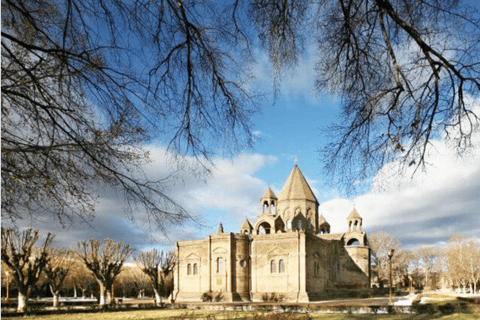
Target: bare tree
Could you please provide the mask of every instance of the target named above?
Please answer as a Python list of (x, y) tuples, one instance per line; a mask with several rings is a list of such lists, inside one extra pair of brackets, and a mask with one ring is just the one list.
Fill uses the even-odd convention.
[(430, 246), (421, 246), (416, 250), (416, 254), (417, 254), (421, 264), (421, 269), (424, 275), (425, 285), (426, 288), (430, 287), (429, 282), (429, 277), (434, 271), (438, 270), (438, 263), (439, 251), (437, 248)]
[(412, 251), (408, 250), (400, 250), (399, 252), (395, 252), (394, 256), (395, 258), (395, 272), (399, 283), (403, 283), (404, 286), (408, 286), (411, 284), (412, 278), (413, 273), (416, 271), (416, 267), (417, 263), (416, 258)]
[(87, 290), (93, 286), (95, 282), (95, 279), (92, 274), (90, 270), (87, 269), (83, 261), (74, 258), (74, 262), (70, 269), (68, 278), (66, 280), (66, 285), (71, 286), (73, 290), (74, 297), (77, 298), (77, 289), (80, 289), (82, 297), (84, 300), (86, 297)]
[(470, 280), (470, 275), (468, 267), (469, 254), (468, 245), (468, 240), (464, 234), (454, 234), (449, 240), (445, 251), (446, 255), (448, 274), (453, 283), (458, 287), (462, 288), (464, 295), (466, 292), (466, 287)]
[(51, 291), (53, 296), (53, 307), (58, 309), (59, 303), (60, 291), (63, 287), (66, 279), (74, 263), (73, 255), (73, 251), (69, 249), (59, 248), (49, 248), (49, 254), (50, 258), (46, 265), (44, 271)]
[(21, 232), (17, 229), (11, 228), (4, 229), (2, 226), (1, 231), (1, 259), (11, 271), (13, 280), (18, 290), (18, 299), (17, 312), (25, 312), (28, 306), (28, 300), (31, 288), (36, 284), (50, 258), (48, 254), (48, 250), (54, 238), (52, 234), (48, 233), (42, 247), (36, 247), (35, 245), (40, 236), (40, 231), (32, 229), (27, 229)]
[(159, 251), (155, 249), (147, 252), (141, 252), (137, 258), (137, 262), (142, 270), (149, 278), (155, 294), (155, 301), (157, 305), (162, 305), (162, 297), (165, 293), (165, 279), (170, 273), (173, 269), (175, 262), (175, 254), (171, 251)]
[(133, 252), (133, 248), (129, 245), (121, 242), (115, 242), (110, 239), (105, 240), (103, 244), (98, 240), (92, 239), (88, 241), (82, 241), (78, 243), (78, 254), (85, 264), (86, 267), (92, 272), (100, 288), (100, 306), (104, 306), (110, 304), (114, 299), (112, 290), (112, 286), (116, 278), (121, 271), (123, 265)]
[(480, 12), (477, 4), (469, 1), (455, 0), (323, 0), (319, 1), (305, 0), (295, 1), (251, 0), (251, 14), (277, 73), (288, 68), (297, 61), (304, 48), (304, 39), (314, 39), (317, 47), (316, 87), (320, 93), (330, 93), (341, 99), (342, 113), (338, 124), (327, 127), (326, 132), (334, 140), (323, 149), (326, 169), (337, 178), (332, 183), (340, 182), (349, 189), (355, 186), (352, 180), (362, 180), (370, 176), (389, 161), (398, 160), (400, 172), (410, 166), (416, 169), (424, 167), (430, 144), (439, 136), (446, 136), (456, 147), (460, 155), (470, 147), (472, 134), (478, 130), (479, 115), (472, 100), (479, 96), (480, 87)]
[(477, 284), (480, 279), (480, 249), (479, 245), (475, 239), (469, 239), (467, 243), (467, 255), (466, 259), (467, 267), (470, 279), (469, 283), (470, 287), (470, 293), (475, 294), (477, 291)]
[(214, 151), (230, 152), (252, 143), (249, 120), (255, 109), (253, 100), (247, 86), (249, 75), (244, 63), (250, 55), (245, 36), (228, 15), (222, 16), (224, 6), (214, 1), (189, 1), (167, 0), (157, 1), (35, 0), (31, 1), (3, 0), (2, 5), (2, 124), (1, 129), (2, 149), (2, 215), (13, 220), (50, 214), (64, 224), (77, 217), (88, 221), (94, 217), (95, 202), (101, 188), (105, 186), (123, 194), (132, 215), (137, 204), (143, 206), (152, 220), (163, 232), (165, 224), (182, 222), (190, 216), (166, 193), (173, 177), (153, 178), (143, 175), (141, 165), (149, 161), (149, 152), (145, 147), (152, 139), (167, 146), (175, 156), (193, 155), (207, 167)]
[(388, 278), (389, 266), (388, 249), (395, 249), (394, 262), (399, 254), (400, 244), (399, 240), (390, 234), (385, 232), (372, 232), (369, 236), (368, 241), (370, 246), (372, 250), (372, 264), (374, 265), (378, 275), (379, 280), (381, 283)]
[(136, 298), (143, 298), (149, 290), (151, 286), (149, 277), (139, 268), (135, 265), (130, 265), (124, 267), (121, 272), (118, 276), (115, 281), (115, 286), (116, 288), (120, 287), (122, 291), (124, 297), (128, 295), (132, 296)]

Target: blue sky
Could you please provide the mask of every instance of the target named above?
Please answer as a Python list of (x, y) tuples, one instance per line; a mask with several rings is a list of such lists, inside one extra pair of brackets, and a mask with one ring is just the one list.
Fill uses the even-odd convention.
[[(278, 194), (295, 163), (295, 159), (315, 193), (320, 203), (320, 211), (331, 225), (333, 233), (347, 231), (346, 218), (354, 206), (363, 218), (363, 225), (366, 232), (387, 231), (399, 238), (405, 247), (414, 247), (425, 244), (443, 244), (456, 232), (463, 232), (469, 237), (480, 237), (480, 170), (479, 133), (474, 138), (475, 147), (462, 159), (457, 158), (454, 151), (441, 139), (434, 142), (427, 170), (412, 177), (410, 171), (401, 176), (394, 175), (395, 171), (386, 165), (373, 180), (371, 190), (349, 197), (339, 188), (327, 184), (329, 178), (324, 175), (319, 151), (326, 141), (321, 128), (338, 120), (339, 104), (333, 97), (315, 95), (314, 88), (313, 58), (301, 62), (296, 69), (284, 75), (281, 85), (281, 93), (275, 100), (271, 93), (260, 103), (262, 112), (253, 118), (253, 130), (257, 138), (254, 150), (245, 150), (232, 158), (214, 157), (215, 166), (210, 176), (197, 178), (181, 171), (175, 183), (169, 187), (168, 193), (196, 217), (196, 221), (169, 228), (166, 236), (153, 226), (149, 226), (141, 209), (135, 212), (136, 221), (132, 222), (123, 213), (124, 209), (118, 195), (105, 193), (99, 199), (96, 218), (90, 226), (76, 222), (63, 228), (54, 220), (27, 222), (57, 235), (57, 246), (75, 246), (77, 241), (90, 238), (104, 239), (108, 237), (129, 243), (139, 250), (146, 250), (154, 247), (173, 248), (174, 241), (198, 239), (218, 230), (218, 225), (221, 220), (226, 232), (237, 232), (243, 220), (247, 217), (252, 223), (261, 210), (259, 200), (268, 185)], [(150, 145), (153, 162), (144, 168), (149, 177), (162, 177), (168, 174), (172, 164), (164, 145)], [(254, 71), (256, 77), (255, 86), (267, 92), (272, 92), (272, 82), (266, 59), (260, 57)], [(185, 163), (194, 162), (187, 157)]]

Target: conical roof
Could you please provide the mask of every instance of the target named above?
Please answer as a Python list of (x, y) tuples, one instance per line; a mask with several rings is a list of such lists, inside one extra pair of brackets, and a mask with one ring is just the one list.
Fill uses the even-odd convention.
[(282, 189), (279, 194), (278, 200), (294, 200), (292, 199), (301, 200), (308, 200), (318, 202), (312, 191), (310, 187), (298, 166), (299, 165), (295, 165), (285, 183)]
[(277, 200), (278, 199), (270, 187), (268, 187), (268, 188), (265, 192), (261, 198), (262, 199), (273, 199)]
[(354, 219), (362, 219), (360, 215), (358, 213), (355, 208), (354, 208), (350, 214), (347, 218), (347, 220)]
[(318, 224), (321, 225), (326, 225), (330, 226), (329, 224), (324, 217), (323, 214), (319, 217), (319, 219)]
[(249, 230), (253, 229), (253, 227), (250, 223), (248, 219), (245, 219), (242, 224), (240, 228), (241, 230), (246, 229), (251, 229)]

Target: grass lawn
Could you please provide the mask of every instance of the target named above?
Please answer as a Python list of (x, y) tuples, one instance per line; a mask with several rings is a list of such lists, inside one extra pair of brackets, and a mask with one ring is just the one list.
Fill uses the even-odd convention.
[(437, 314), (433, 315), (423, 314), (408, 314), (386, 315), (362, 314), (346, 314), (332, 313), (328, 314), (320, 313), (314, 313), (304, 314), (300, 313), (244, 312), (233, 312), (194, 310), (147, 310), (106, 312), (98, 313), (68, 314), (40, 316), (26, 316), (21, 319), (69, 320), (91, 320), (95, 319), (108, 320), (126, 319), (130, 320), (135, 319), (167, 319), (190, 320), (202, 319), (209, 320), (249, 319), (256, 320), (285, 320), (318, 319), (330, 319), (334, 320), (347, 319), (411, 319), (415, 320), (432, 319), (458, 319), (463, 320), (480, 319), (480, 314), (457, 314), (445, 315)]

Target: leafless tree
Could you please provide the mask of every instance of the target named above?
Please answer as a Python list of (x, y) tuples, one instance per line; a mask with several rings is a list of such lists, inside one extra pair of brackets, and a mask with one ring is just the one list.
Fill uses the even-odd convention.
[(430, 246), (422, 246), (416, 249), (416, 254), (420, 262), (420, 268), (424, 275), (424, 287), (426, 288), (430, 287), (429, 282), (429, 277), (434, 271), (438, 270), (437, 263), (439, 255), (439, 251), (437, 248)]
[(49, 254), (50, 258), (45, 267), (44, 273), (45, 273), (49, 286), (53, 296), (53, 307), (58, 309), (59, 303), (60, 291), (63, 287), (66, 279), (74, 263), (73, 255), (73, 251), (69, 249), (59, 248), (49, 248)]
[(74, 258), (74, 262), (70, 269), (68, 278), (66, 280), (66, 285), (73, 289), (73, 294), (76, 299), (77, 295), (77, 289), (80, 289), (82, 294), (82, 299), (85, 299), (87, 290), (93, 286), (95, 282), (95, 279), (92, 274), (90, 270), (87, 269), (83, 261)]
[(2, 180), (2, 216), (14, 220), (51, 214), (64, 224), (76, 217), (86, 220), (93, 219), (96, 200), (101, 188), (105, 186), (123, 194), (132, 216), (137, 205), (143, 206), (151, 219), (163, 232), (165, 224), (182, 222), (190, 216), (168, 196), (167, 187), (172, 181), (171, 176), (153, 179), (142, 173), (141, 165), (149, 161), (147, 143), (154, 141), (169, 146), (169, 151), (177, 156), (193, 155), (207, 167), (213, 152), (230, 152), (252, 143), (249, 120), (256, 107), (247, 86), (249, 75), (245, 63), (250, 55), (245, 36), (228, 15), (221, 15), (226, 7), (215, 1), (187, 1), (169, 0), (153, 1), (37, 0), (28, 1), (4, 0), (2, 4), (2, 124), (1, 128)]
[(93, 274), (100, 288), (100, 306), (104, 306), (110, 304), (114, 299), (112, 290), (112, 286), (116, 278), (121, 271), (123, 265), (133, 252), (133, 248), (128, 244), (120, 242), (115, 242), (110, 239), (105, 240), (103, 244), (98, 240), (92, 239), (88, 241), (85, 240), (78, 243), (78, 254), (85, 264), (85, 265)]
[(466, 258), (465, 256), (466, 268), (469, 275), (469, 279), (470, 293), (477, 293), (477, 284), (480, 280), (480, 249), (479, 245), (475, 239), (468, 239), (466, 246)]
[(463, 234), (454, 234), (449, 240), (446, 247), (445, 252), (447, 262), (447, 266), (448, 274), (453, 283), (459, 288), (462, 288), (464, 294), (466, 292), (466, 288), (470, 281), (470, 275), (468, 265), (469, 256), (468, 243), (468, 238)]
[(43, 244), (40, 248), (35, 245), (40, 236), (40, 231), (32, 229), (27, 229), (21, 232), (17, 229), (11, 228), (4, 229), (2, 226), (1, 231), (1, 259), (11, 271), (12, 277), (18, 290), (18, 299), (17, 312), (25, 312), (28, 306), (28, 300), (31, 288), (36, 284), (50, 258), (48, 254), (48, 250), (54, 238), (52, 234), (48, 233)]
[(477, 3), (459, 0), (303, 0), (297, 1), (251, 0), (251, 14), (274, 68), (279, 73), (297, 61), (304, 48), (305, 39), (314, 39), (317, 47), (316, 87), (320, 93), (333, 94), (341, 100), (342, 112), (338, 124), (328, 127), (326, 132), (333, 140), (322, 150), (327, 171), (337, 177), (332, 183), (340, 182), (349, 189), (357, 185), (351, 182), (366, 179), (388, 162), (395, 160), (399, 162), (400, 172), (410, 166), (416, 170), (424, 167), (431, 142), (442, 135), (454, 143), (460, 155), (471, 146), (472, 133), (478, 131), (479, 115), (472, 100), (479, 97), (480, 89), (480, 12)]
[(168, 252), (163, 250), (159, 251), (154, 249), (147, 252), (141, 252), (137, 258), (137, 262), (142, 270), (149, 278), (155, 294), (155, 301), (157, 305), (162, 305), (162, 297), (165, 293), (165, 280), (172, 270), (175, 264), (175, 254), (171, 251)]
[(400, 244), (399, 240), (392, 235), (388, 233), (384, 232), (372, 232), (369, 236), (368, 241), (372, 251), (372, 263), (375, 267), (380, 283), (384, 280), (388, 279), (389, 266), (388, 249), (394, 249), (395, 252), (393, 260), (394, 264), (400, 252)]
[(136, 265), (130, 265), (124, 267), (121, 272), (118, 276), (115, 281), (115, 288), (121, 288), (124, 297), (128, 295), (132, 296), (136, 298), (141, 298), (145, 297), (145, 294), (148, 293), (151, 286), (149, 277)]
[(394, 263), (395, 261), (395, 273), (398, 280), (397, 282), (401, 283), (405, 286), (409, 286), (411, 284), (412, 276), (415, 272), (417, 263), (416, 258), (412, 251), (408, 250), (400, 250), (395, 252), (394, 256), (395, 258)]

